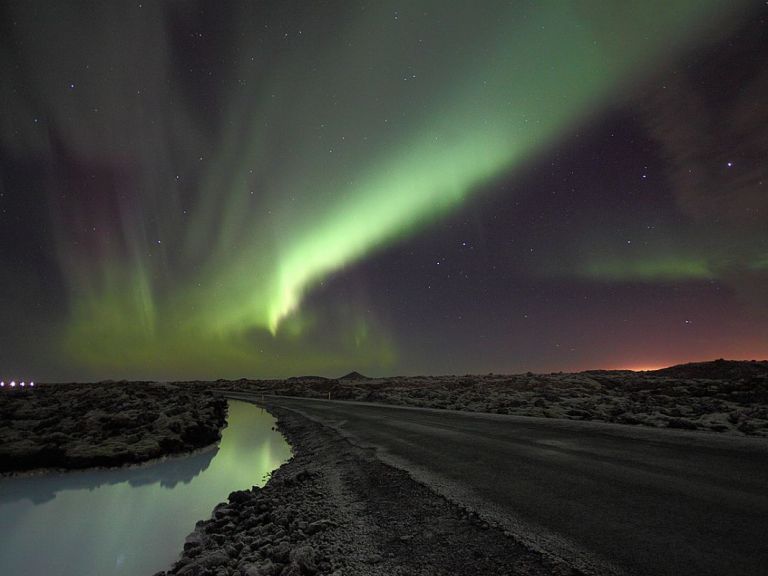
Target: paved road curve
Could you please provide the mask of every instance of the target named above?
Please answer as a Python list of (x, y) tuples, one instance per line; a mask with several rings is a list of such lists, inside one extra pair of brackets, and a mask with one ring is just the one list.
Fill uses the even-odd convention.
[(267, 402), (293, 409), (339, 430), (356, 443), (376, 447), (382, 459), (403, 468), (456, 501), (468, 504), (499, 522), (523, 540), (591, 572), (639, 575), (737, 575), (768, 576), (768, 440), (597, 423), (406, 408), (370, 404), (267, 397)]

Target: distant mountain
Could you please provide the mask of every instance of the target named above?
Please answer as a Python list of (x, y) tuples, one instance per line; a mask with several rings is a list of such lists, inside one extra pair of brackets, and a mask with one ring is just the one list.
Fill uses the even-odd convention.
[(359, 373), (360, 372), (353, 371), (341, 377), (339, 380), (368, 380), (369, 378)]
[(286, 382), (307, 382), (311, 381), (318, 382), (323, 382), (328, 381), (328, 378), (320, 376), (309, 375), (302, 376), (290, 377), (286, 379)]
[(688, 378), (692, 379), (699, 378), (719, 380), (734, 380), (750, 378), (757, 376), (768, 376), (768, 361), (740, 361), (719, 359), (712, 361), (682, 364), (648, 372), (648, 374), (674, 378)]

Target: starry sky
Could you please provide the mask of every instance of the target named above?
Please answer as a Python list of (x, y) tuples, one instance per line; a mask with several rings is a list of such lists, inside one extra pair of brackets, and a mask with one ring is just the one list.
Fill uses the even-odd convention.
[(705, 0), (548, 1), (500, 0), (252, 1), (48, 2), (21, 0), (0, 2), (0, 369), (5, 377), (56, 380), (280, 377), (303, 374), (340, 375), (353, 369), (372, 375), (579, 370), (593, 368), (652, 368), (695, 359), (768, 357), (768, 7), (765, 2)]

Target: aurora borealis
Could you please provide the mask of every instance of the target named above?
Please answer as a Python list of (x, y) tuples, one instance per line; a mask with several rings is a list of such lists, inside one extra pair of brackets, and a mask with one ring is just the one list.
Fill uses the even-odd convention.
[(766, 178), (768, 69), (764, 3), (716, 1), (626, 2), (461, 2), (416, 2), (7, 2), (2, 5), (0, 145), (0, 262), (4, 278), (0, 292), (0, 368), (37, 379), (270, 377), (358, 370), (381, 374), (641, 367), (716, 356), (755, 358), (768, 350), (768, 239)]

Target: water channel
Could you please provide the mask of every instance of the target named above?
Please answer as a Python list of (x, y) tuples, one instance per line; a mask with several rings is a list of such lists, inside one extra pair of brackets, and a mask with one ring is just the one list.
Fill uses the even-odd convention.
[(193, 529), (197, 520), (208, 519), (215, 505), (225, 500), (230, 492), (265, 483), (269, 474), (290, 457), (290, 447), (273, 427), (275, 420), (270, 414), (253, 404), (229, 400), (228, 422), (219, 445), (192, 455), (176, 457), (138, 467), (73, 472), (0, 479), (0, 573), (17, 576), (39, 576), (43, 574), (62, 576), (148, 576), (168, 568), (177, 559), (185, 538)]

